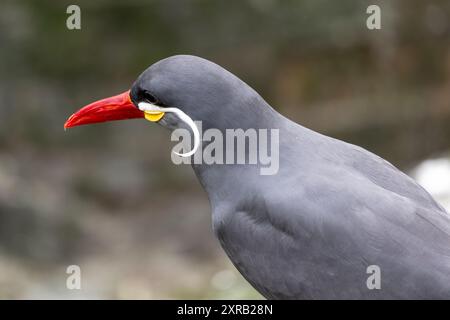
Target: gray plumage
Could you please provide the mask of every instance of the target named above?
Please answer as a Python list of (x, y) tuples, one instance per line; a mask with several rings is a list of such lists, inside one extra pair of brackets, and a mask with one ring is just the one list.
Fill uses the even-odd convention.
[[(450, 298), (450, 220), (444, 209), (418, 184), (385, 160), (362, 148), (312, 131), (286, 118), (274, 110), (251, 88), (235, 76), (212, 62), (194, 56), (172, 56), (151, 66), (136, 81), (131, 91), (134, 104), (142, 100), (143, 92), (149, 92), (157, 98), (163, 106), (180, 108), (194, 120), (201, 120), (205, 129), (216, 128), (222, 131), (228, 128), (256, 128), (279, 129), (280, 147), (279, 173), (271, 176), (260, 176), (259, 165), (193, 165), (194, 170), (209, 197), (212, 210), (213, 229), (223, 248), (240, 273), (265, 297), (276, 299), (392, 299)], [(369, 276), (366, 272), (368, 265), (378, 265), (381, 269), (381, 290), (369, 290), (365, 282)], [(171, 129), (181, 125), (174, 114), (167, 114), (159, 123)]]

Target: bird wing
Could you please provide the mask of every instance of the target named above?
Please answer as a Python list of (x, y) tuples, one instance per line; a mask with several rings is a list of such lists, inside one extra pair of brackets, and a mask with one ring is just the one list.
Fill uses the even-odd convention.
[[(239, 237), (246, 238), (239, 243), (254, 244), (253, 251), (257, 252), (262, 243), (266, 253), (252, 256), (253, 264), (260, 266), (258, 275), (245, 275), (269, 297), (370, 298), (396, 298), (447, 297), (450, 293), (450, 217), (440, 205), (415, 181), (381, 158), (359, 147), (332, 138), (332, 144), (315, 144), (314, 158), (307, 158), (309, 153), (306, 147), (300, 148), (303, 157), (290, 157), (301, 163), (296, 167), (280, 163), (280, 174), (269, 183), (261, 183), (256, 198), (251, 199), (229, 218), (236, 221)], [(366, 286), (367, 275), (366, 268), (374, 263), (382, 268), (384, 291), (369, 291)], [(239, 258), (240, 253), (235, 253), (233, 258), (244, 265), (249, 258)], [(269, 281), (279, 292), (271, 292), (267, 287), (260, 288)], [(247, 232), (241, 232), (245, 225)], [(268, 250), (271, 257), (265, 256)]]
[[(357, 171), (351, 171), (334, 168), (323, 169), (319, 172), (309, 172), (310, 180), (296, 186), (295, 192), (272, 192), (264, 195), (264, 207), (246, 208), (246, 216), (253, 219), (252, 229), (254, 233), (244, 241), (248, 243), (259, 237), (266, 248), (270, 248), (270, 263), (265, 263), (259, 279), (268, 279), (282, 266), (282, 276), (278, 275), (278, 288), (282, 287), (282, 297), (296, 297), (325, 298), (441, 298), (450, 296), (450, 217), (439, 209), (431, 209), (429, 204), (420, 205), (418, 198), (405, 196), (382, 187)], [(383, 291), (369, 291), (366, 286), (367, 274), (365, 269), (371, 265), (381, 266), (383, 278)], [(268, 292), (267, 296), (276, 297), (281, 294)]]
[(410, 177), (398, 169), (389, 162), (365, 149), (358, 146), (334, 139), (331, 139), (333, 144), (340, 154), (343, 164), (348, 169), (357, 172), (369, 180), (373, 183), (389, 192), (394, 193), (406, 198), (410, 199), (418, 205), (422, 207), (445, 212), (445, 209), (439, 204), (435, 200), (426, 190)]
[[(248, 281), (268, 298), (435, 298), (450, 297), (450, 217), (429, 194), (412, 179), (381, 158), (359, 147), (311, 132), (292, 125), (280, 133), (280, 170), (276, 176), (238, 176), (232, 181), (240, 181), (230, 191), (233, 195), (221, 210), (213, 209), (214, 230), (228, 256)], [(368, 290), (366, 268), (371, 265), (379, 265), (382, 273), (382, 290)]]

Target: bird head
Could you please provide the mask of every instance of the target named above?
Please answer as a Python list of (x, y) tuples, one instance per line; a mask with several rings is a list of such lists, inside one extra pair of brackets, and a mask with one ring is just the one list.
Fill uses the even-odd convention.
[(65, 128), (109, 121), (139, 118), (158, 123), (172, 130), (178, 128), (190, 128), (194, 134), (194, 148), (189, 153), (180, 155), (189, 156), (193, 154), (199, 143), (199, 133), (193, 121), (201, 121), (204, 128), (212, 127), (221, 129), (237, 127), (234, 122), (249, 116), (240, 112), (241, 106), (247, 102), (251, 103), (258, 94), (240, 79), (216, 64), (198, 57), (186, 55), (177, 55), (162, 60), (152, 65), (141, 74), (130, 89), (118, 95), (96, 101), (82, 108), (71, 116), (64, 125)]

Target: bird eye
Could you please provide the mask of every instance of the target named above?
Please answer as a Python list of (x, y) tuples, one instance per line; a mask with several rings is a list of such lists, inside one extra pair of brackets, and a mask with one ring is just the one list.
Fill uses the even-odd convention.
[(151, 94), (147, 91), (145, 91), (143, 95), (143, 96), (146, 101), (147, 102), (153, 104), (157, 104), (159, 101), (155, 96)]

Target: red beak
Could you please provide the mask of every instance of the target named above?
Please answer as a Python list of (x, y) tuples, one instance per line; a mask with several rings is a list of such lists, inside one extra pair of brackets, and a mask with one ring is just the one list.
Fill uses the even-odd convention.
[(100, 100), (94, 102), (82, 108), (71, 116), (65, 123), (64, 128), (68, 128), (81, 125), (110, 121), (137, 118), (144, 118), (144, 112), (140, 111), (132, 102), (130, 96), (130, 92), (129, 90), (121, 94)]

